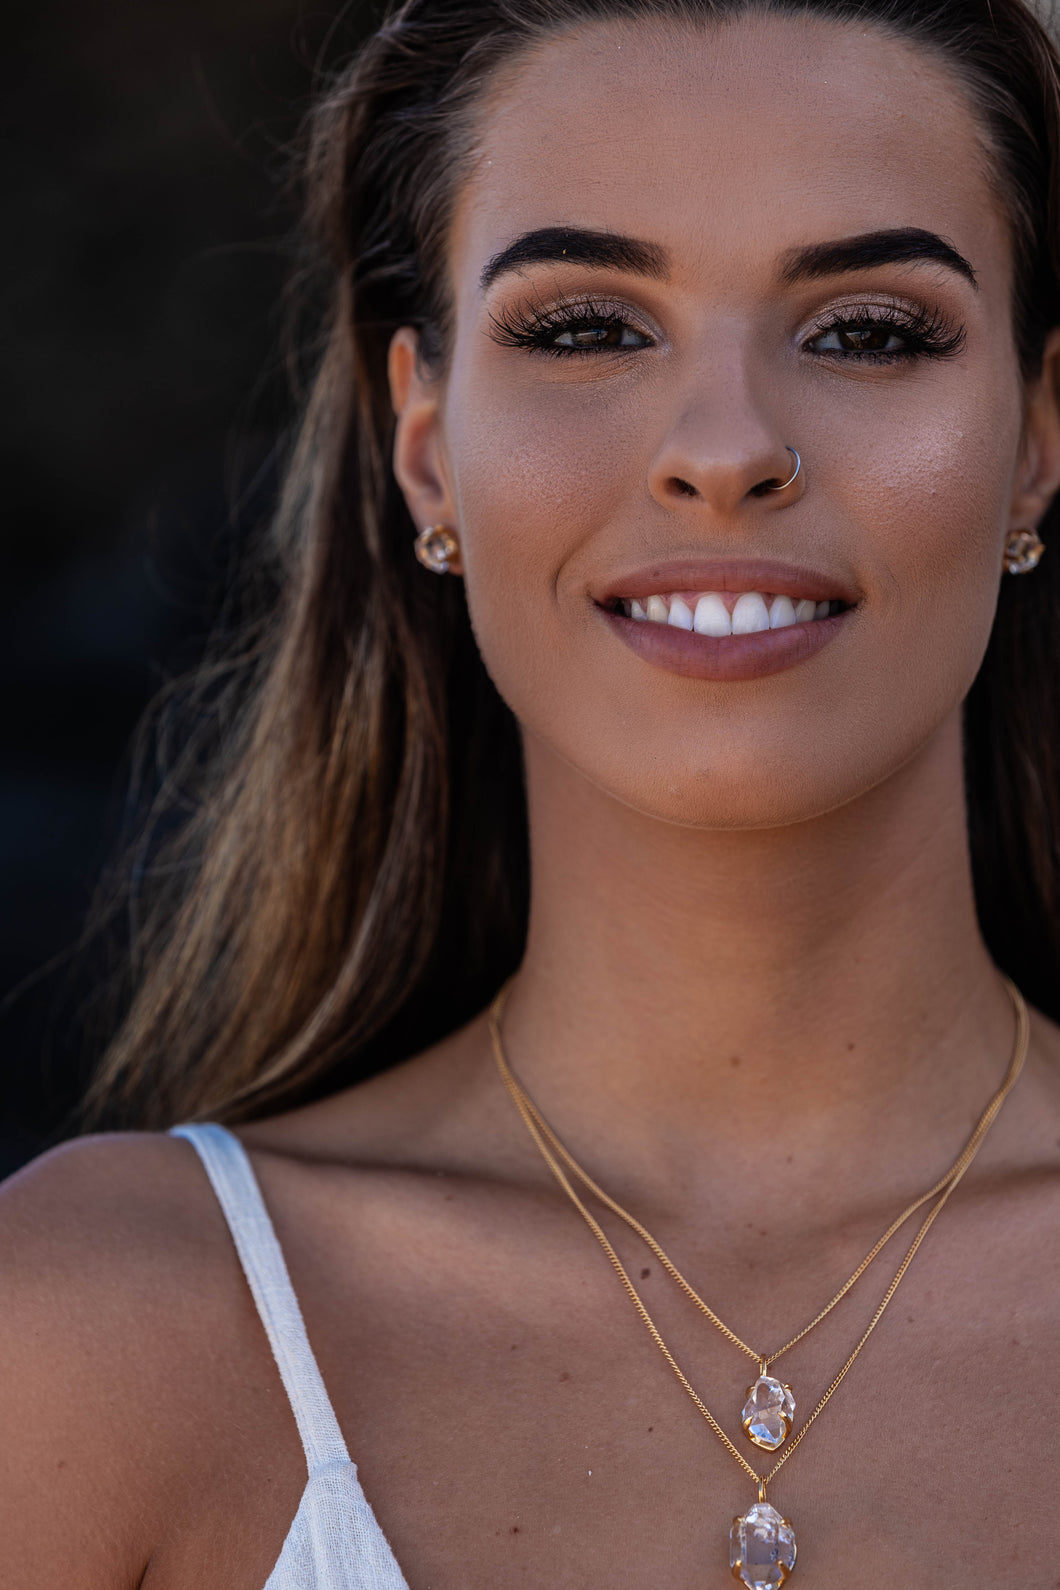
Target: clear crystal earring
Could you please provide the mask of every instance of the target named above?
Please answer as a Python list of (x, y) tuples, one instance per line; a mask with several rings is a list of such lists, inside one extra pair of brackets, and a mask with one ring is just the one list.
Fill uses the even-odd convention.
[(1006, 539), (1003, 559), (1006, 572), (1010, 574), (1022, 574), (1035, 570), (1046, 548), (1034, 529), (1012, 531)]
[(417, 536), (414, 543), (415, 555), (424, 567), (436, 574), (445, 574), (451, 571), (458, 559), (459, 543), (453, 531), (444, 525), (426, 526)]

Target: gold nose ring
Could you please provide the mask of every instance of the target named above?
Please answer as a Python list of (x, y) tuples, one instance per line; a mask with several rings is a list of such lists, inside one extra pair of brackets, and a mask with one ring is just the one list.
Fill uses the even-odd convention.
[(789, 445), (785, 448), (793, 457), (795, 461), (795, 467), (794, 471), (788, 480), (782, 483), (770, 484), (763, 485), (762, 489), (770, 491), (781, 491), (791, 486), (798, 477), (801, 471), (801, 457), (797, 450)]

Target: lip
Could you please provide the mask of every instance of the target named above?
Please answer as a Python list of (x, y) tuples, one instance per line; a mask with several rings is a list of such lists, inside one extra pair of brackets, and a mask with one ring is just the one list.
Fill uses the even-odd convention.
[(685, 591), (748, 592), (753, 591), (816, 600), (839, 600), (852, 606), (860, 600), (860, 593), (841, 577), (787, 562), (739, 559), (714, 560), (686, 559), (654, 563), (609, 577), (607, 585), (591, 593), (598, 605), (607, 607), (623, 599), (644, 599), (651, 595)]
[[(718, 682), (747, 681), (765, 677), (808, 661), (839, 635), (860, 601), (860, 594), (844, 577), (781, 561), (738, 559), (717, 560), (683, 559), (655, 563), (617, 574), (592, 595), (601, 617), (627, 646), (649, 664), (685, 677)], [(621, 601), (682, 592), (757, 592), (823, 601), (838, 601), (848, 604), (844, 610), (830, 617), (745, 635), (710, 637), (659, 623), (635, 620), (616, 609)]]
[(751, 681), (791, 668), (812, 658), (839, 634), (855, 609), (850, 608), (832, 616), (782, 628), (732, 637), (703, 636), (665, 624), (634, 620), (617, 611), (600, 607), (598, 611), (620, 639), (647, 663), (684, 677), (717, 682)]

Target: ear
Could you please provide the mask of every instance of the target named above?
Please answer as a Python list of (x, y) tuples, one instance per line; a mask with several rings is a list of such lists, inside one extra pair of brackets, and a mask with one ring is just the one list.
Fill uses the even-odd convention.
[(1010, 512), (1009, 530), (1036, 529), (1060, 487), (1060, 327), (1050, 332), (1046, 340), (1041, 372), (1028, 386), (1025, 401), (1024, 427), (1021, 454), (1016, 474)]
[[(393, 456), (394, 471), (413, 519), (419, 530), (438, 523), (456, 532), (456, 513), (448, 476), (441, 431), (440, 384), (426, 376), (418, 355), (418, 334), (412, 327), (403, 327), (394, 334), (389, 348), (388, 367), (391, 400), (397, 419)], [(450, 562), (449, 573), (463, 573), (459, 553)]]

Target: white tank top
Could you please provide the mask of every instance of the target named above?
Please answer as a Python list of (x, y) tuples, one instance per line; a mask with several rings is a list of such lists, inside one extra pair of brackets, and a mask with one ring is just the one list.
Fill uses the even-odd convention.
[(250, 1161), (237, 1138), (218, 1124), (177, 1126), (172, 1133), (189, 1141), (198, 1152), (229, 1227), (292, 1408), (306, 1456), (308, 1479), (301, 1501), (265, 1590), (409, 1590), (406, 1582), (359, 1483), (307, 1337), (300, 1308)]

